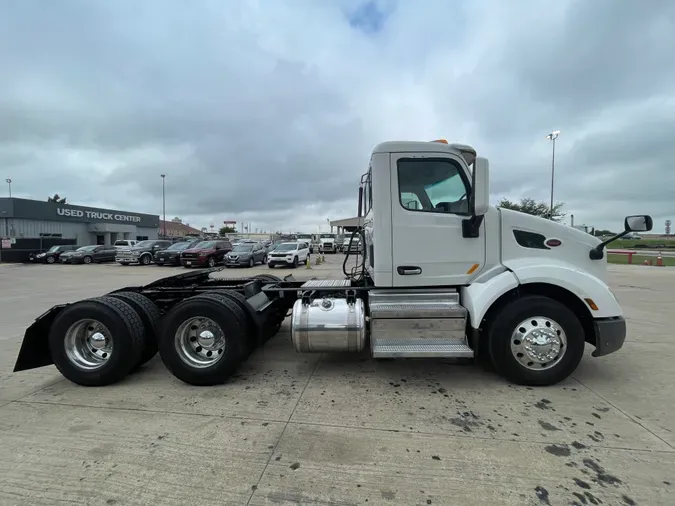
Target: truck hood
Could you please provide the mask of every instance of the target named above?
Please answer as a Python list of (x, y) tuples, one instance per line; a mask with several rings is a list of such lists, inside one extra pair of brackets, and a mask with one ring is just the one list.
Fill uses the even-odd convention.
[[(590, 260), (589, 251), (602, 242), (600, 239), (577, 229), (543, 218), (507, 209), (499, 208), (501, 220), (502, 250), (501, 254), (503, 264), (508, 267), (515, 261), (536, 261), (544, 264), (548, 261), (563, 262), (574, 268), (588, 272), (605, 281), (607, 269), (606, 262), (606, 256), (601, 260)], [(529, 244), (523, 244), (523, 240), (518, 240), (517, 236), (519, 231), (529, 233)], [(552, 239), (557, 239), (556, 244), (545, 244)]]
[(542, 234), (548, 238), (556, 238), (562, 241), (569, 240), (581, 245), (587, 246), (589, 250), (595, 247), (602, 242), (599, 238), (593, 236), (587, 233), (566, 225), (552, 221), (548, 219), (508, 209), (498, 208), (502, 215), (502, 219), (511, 223), (517, 224), (518, 228)]

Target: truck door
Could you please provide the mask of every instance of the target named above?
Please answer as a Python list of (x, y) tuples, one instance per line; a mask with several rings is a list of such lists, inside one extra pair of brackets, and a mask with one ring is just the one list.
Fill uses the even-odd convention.
[(483, 224), (478, 238), (463, 238), (462, 233), (462, 221), (469, 217), (470, 176), (460, 158), (452, 154), (391, 153), (392, 246), (393, 250), (393, 286), (447, 286), (468, 284), (484, 267), (486, 252), (486, 241)]

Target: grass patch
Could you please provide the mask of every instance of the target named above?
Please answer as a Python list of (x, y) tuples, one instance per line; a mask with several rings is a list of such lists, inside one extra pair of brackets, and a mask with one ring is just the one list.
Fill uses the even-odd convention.
[(652, 248), (657, 249), (675, 249), (675, 239), (670, 239), (661, 238), (657, 239), (644, 239), (638, 240), (624, 239), (620, 239), (608, 245), (608, 248), (613, 249), (648, 249)]
[[(614, 254), (608, 254), (607, 259), (608, 263), (617, 264), (628, 264), (628, 255)], [(656, 256), (642, 256), (635, 254), (632, 259), (633, 264), (639, 265), (643, 264), (645, 260), (651, 260), (654, 265), (656, 265)], [(675, 267), (675, 257), (662, 257), (663, 261), (663, 265), (669, 267)]]

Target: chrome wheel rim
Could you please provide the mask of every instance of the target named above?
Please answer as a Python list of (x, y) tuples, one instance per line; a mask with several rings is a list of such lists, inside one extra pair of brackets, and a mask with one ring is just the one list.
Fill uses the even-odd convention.
[(64, 346), (66, 354), (71, 363), (80, 369), (90, 371), (99, 369), (105, 365), (109, 360), (113, 351), (113, 341), (111, 333), (106, 326), (97, 320), (83, 319), (72, 324), (65, 333)]
[(565, 355), (567, 348), (567, 337), (561, 325), (552, 319), (542, 316), (535, 316), (522, 321), (517, 325), (511, 336), (510, 345), (512, 354), (519, 364), (527, 369), (536, 371), (550, 369), (559, 363)]
[(87, 264), (91, 263), (91, 258), (89, 257), (84, 257), (83, 261)]
[(200, 368), (210, 367), (219, 361), (224, 354), (226, 347), (225, 335), (219, 324), (207, 317), (192, 317), (183, 322), (176, 331), (174, 343), (177, 352), (182, 361), (191, 367)]

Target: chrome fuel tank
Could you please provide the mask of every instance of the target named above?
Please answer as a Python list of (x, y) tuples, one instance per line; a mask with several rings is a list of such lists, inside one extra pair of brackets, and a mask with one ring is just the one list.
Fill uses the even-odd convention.
[(357, 352), (363, 350), (366, 339), (366, 326), (364, 304), (362, 299), (358, 299), (349, 304), (345, 298), (324, 297), (313, 300), (308, 304), (299, 299), (294, 304), (292, 313), (291, 330), (292, 341), (297, 352)]

